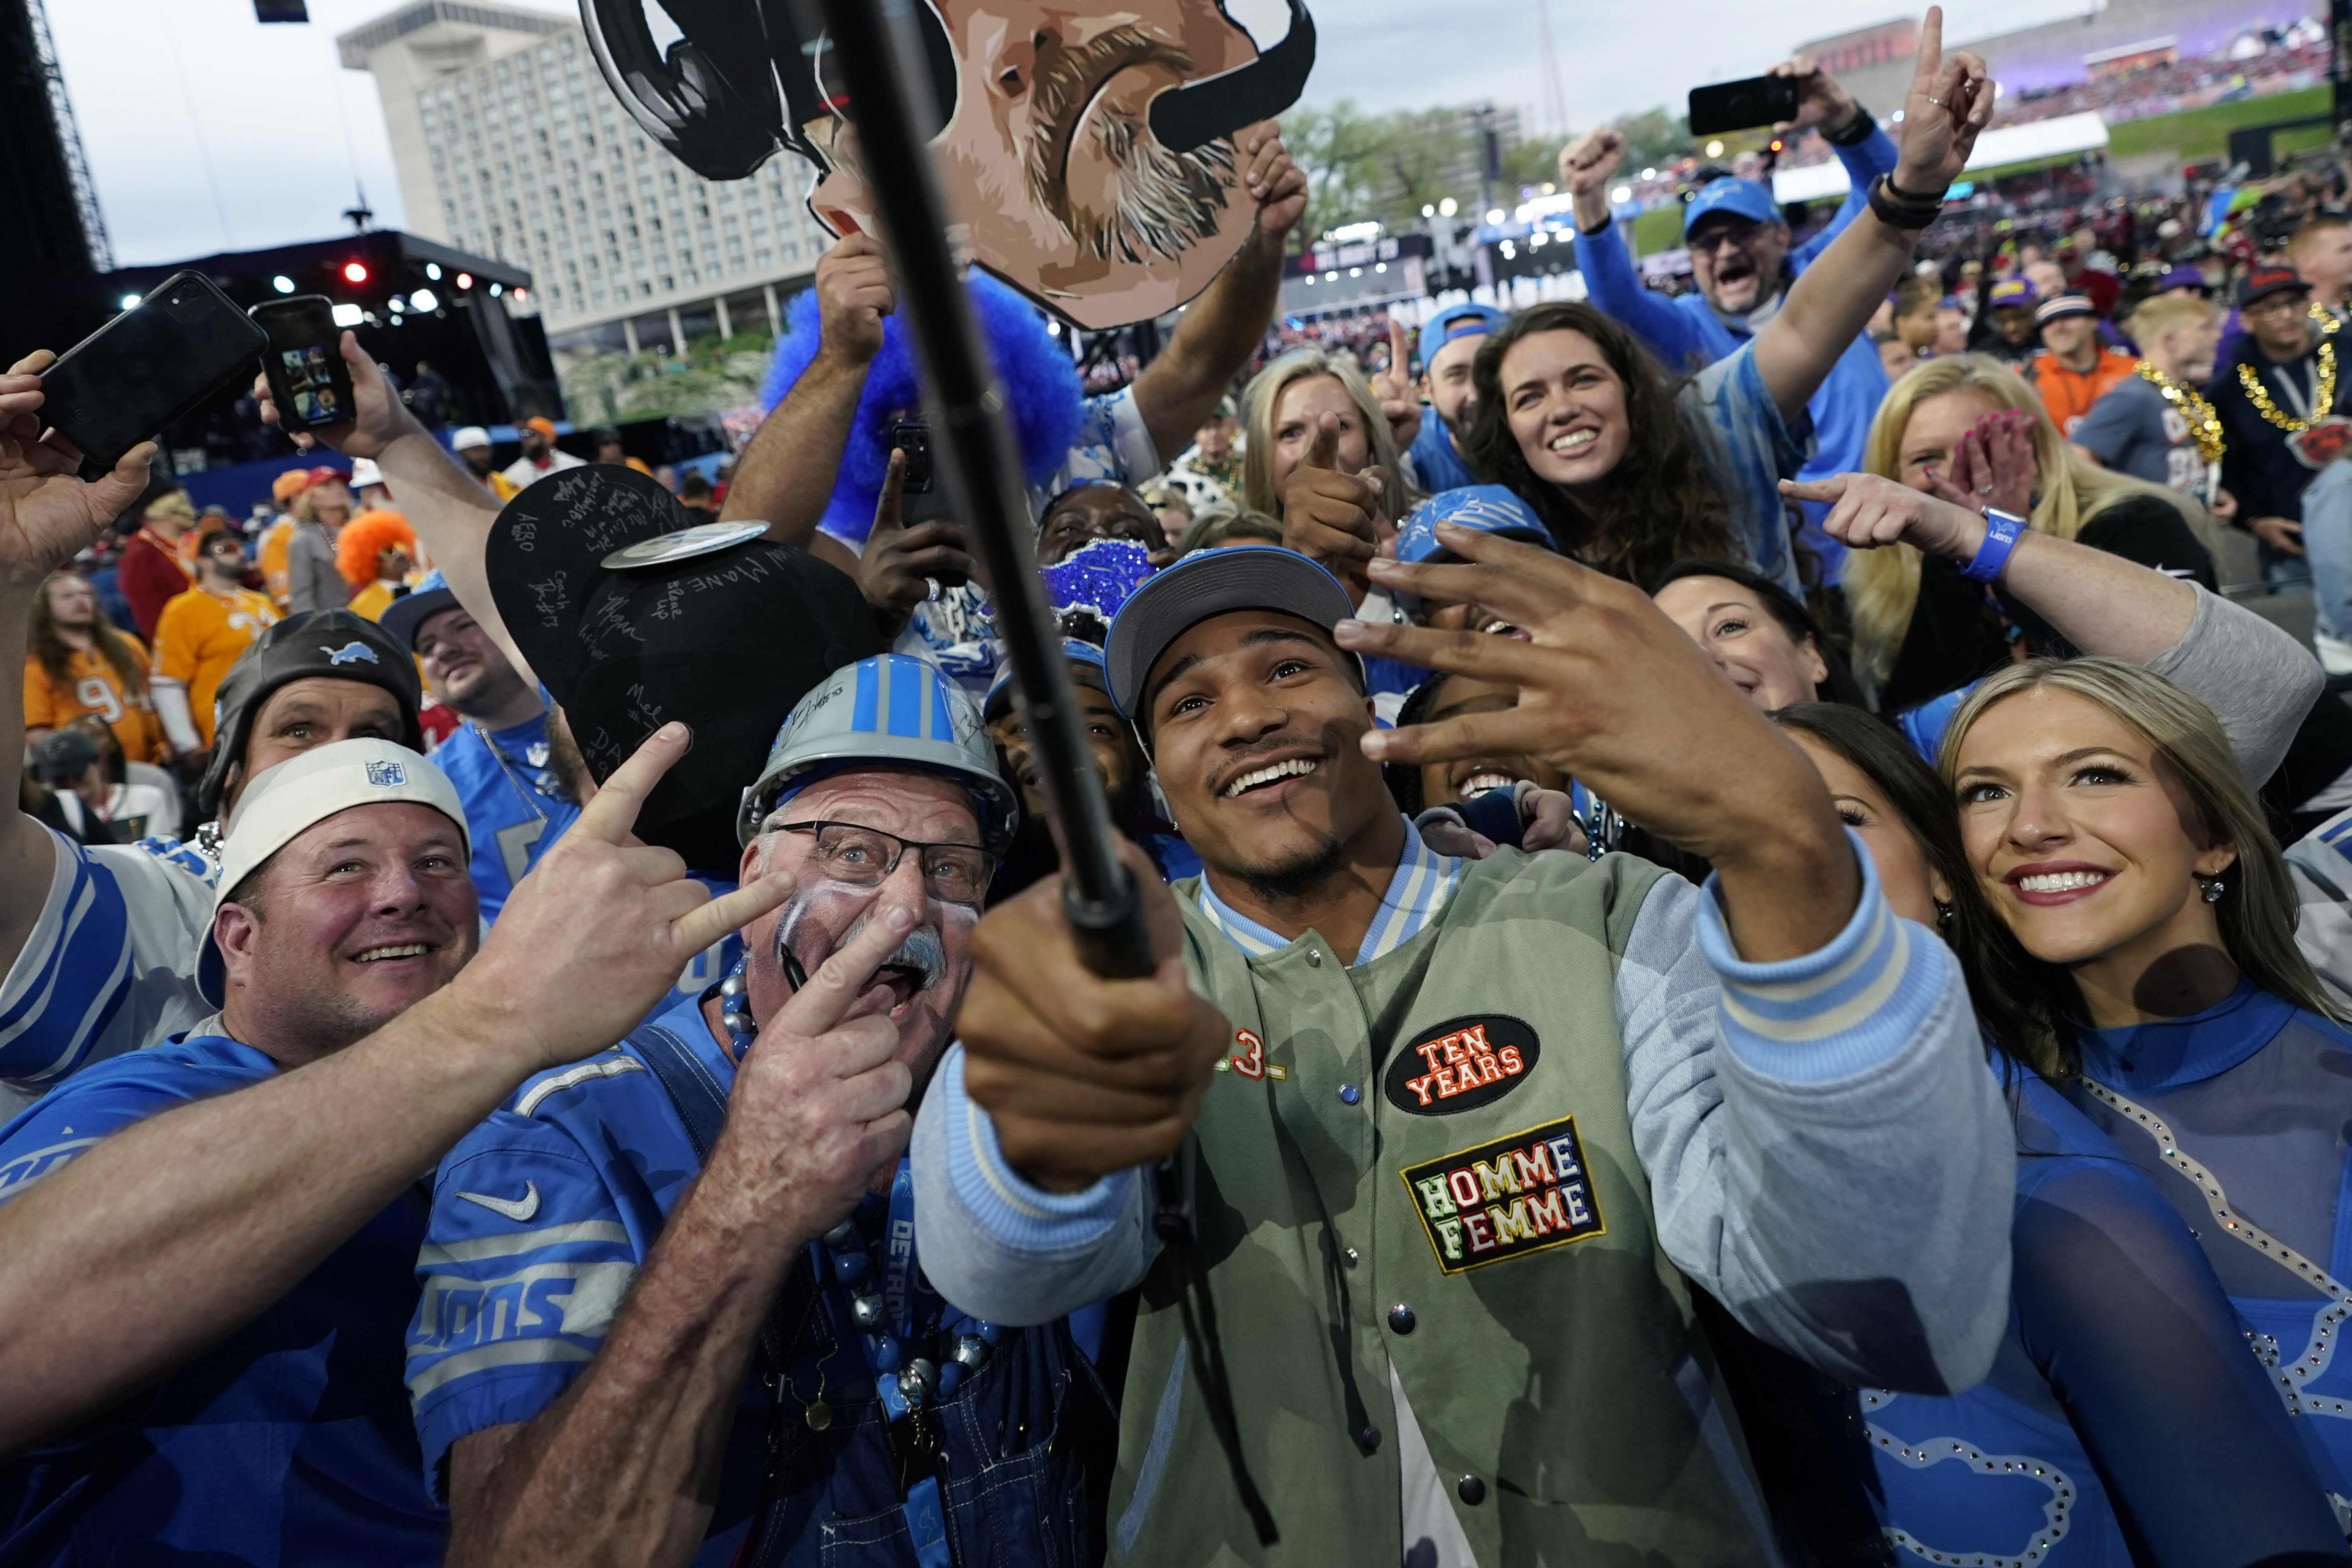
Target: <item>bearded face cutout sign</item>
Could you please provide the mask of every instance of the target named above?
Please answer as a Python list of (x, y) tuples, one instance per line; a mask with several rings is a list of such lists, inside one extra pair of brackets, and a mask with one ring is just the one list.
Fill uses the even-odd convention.
[[(961, 220), (971, 259), (1080, 328), (1102, 330), (1157, 316), (1196, 297), (1248, 237), (1255, 216), (1233, 138), (1244, 127), (1274, 117), (1297, 100), (1314, 58), (1314, 28), (1302, 0), (1290, 0), (1287, 34), (1264, 52), (1218, 0), (1126, 0), (1119, 10), (1087, 0), (917, 0), (940, 129), (932, 142), (940, 184)], [(607, 81), (643, 129), (698, 174), (717, 181), (745, 177), (778, 151), (796, 152), (816, 168), (812, 212), (835, 236), (875, 229), (868, 178), (822, 30), (790, 0), (657, 0), (684, 36), (660, 49), (646, 23), (646, 0), (582, 0), (583, 19)]]

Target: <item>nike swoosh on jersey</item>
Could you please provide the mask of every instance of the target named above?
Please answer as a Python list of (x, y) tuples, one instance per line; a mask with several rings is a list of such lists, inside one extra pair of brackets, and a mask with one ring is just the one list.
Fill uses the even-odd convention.
[(527, 1222), (534, 1216), (540, 1206), (540, 1197), (535, 1182), (526, 1182), (526, 1194), (520, 1199), (502, 1198), (462, 1190), (454, 1194), (458, 1198), (474, 1203), (516, 1222)]

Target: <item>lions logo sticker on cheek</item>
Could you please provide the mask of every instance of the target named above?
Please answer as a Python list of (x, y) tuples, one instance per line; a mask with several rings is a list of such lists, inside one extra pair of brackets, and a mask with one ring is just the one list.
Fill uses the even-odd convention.
[(1573, 1116), (1401, 1171), (1443, 1273), (1451, 1274), (1546, 1250), (1606, 1232), (1584, 1165)]
[(1414, 1116), (1441, 1116), (1477, 1109), (1495, 1102), (1526, 1081), (1540, 1055), (1539, 1040), (1524, 1021), (1503, 1016), (1475, 1016), (1452, 1019), (1426, 1030), (1395, 1054), (1384, 1076), (1384, 1091), (1391, 1103)]

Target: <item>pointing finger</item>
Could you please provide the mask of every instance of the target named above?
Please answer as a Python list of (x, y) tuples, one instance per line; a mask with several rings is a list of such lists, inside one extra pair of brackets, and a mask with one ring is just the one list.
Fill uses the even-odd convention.
[(901, 503), (907, 458), (903, 448), (894, 447), (888, 458), (885, 477), (878, 494), (873, 527), (875, 531), (896, 531), (901, 527)]
[(804, 1036), (821, 1035), (839, 1022), (875, 974), (915, 924), (916, 910), (905, 905), (890, 905), (882, 909), (848, 943), (830, 956), (779, 1015), (789, 1017), (793, 1031)]
[(642, 803), (671, 766), (685, 754), (690, 744), (690, 733), (685, 724), (671, 721), (656, 730), (600, 786), (571, 830), (616, 846), (627, 842)]
[(1315, 433), (1306, 452), (1300, 459), (1301, 466), (1327, 469), (1334, 468), (1339, 433), (1339, 424), (1336, 415), (1326, 413), (1319, 416)]
[(1801, 500), (1835, 501), (1845, 493), (1848, 476), (1841, 474), (1812, 481), (1780, 480), (1780, 489), (1782, 495)]

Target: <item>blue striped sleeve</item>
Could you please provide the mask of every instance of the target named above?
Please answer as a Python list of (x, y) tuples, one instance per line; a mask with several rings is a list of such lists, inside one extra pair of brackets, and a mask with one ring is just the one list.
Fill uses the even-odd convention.
[(1863, 878), (1862, 894), (1847, 924), (1828, 945), (1802, 958), (1757, 964), (1739, 960), (1724, 924), (1718, 880), (1710, 876), (1696, 923), (1702, 952), (1720, 978), (1722, 1034), (1730, 1050), (1748, 1068), (1789, 1083), (1819, 1083), (1844, 1078), (1892, 1058), (1918, 1034), (1944, 992), (1952, 958), (1943, 942), (1923, 928), (1896, 917), (1880, 889), (1874, 865), (1857, 836), (1847, 830)]
[(929, 1091), (942, 1097), (942, 1122), (951, 1188), (961, 1205), (989, 1236), (1021, 1253), (1066, 1254), (1088, 1250), (1108, 1237), (1132, 1202), (1131, 1184), (1138, 1173), (1105, 1177), (1077, 1194), (1057, 1194), (1037, 1188), (1015, 1173), (1005, 1161), (990, 1116), (965, 1094), (963, 1047), (952, 1045)]
[(42, 909), (0, 988), (0, 1080), (24, 1089), (38, 1089), (79, 1068), (122, 1005), (131, 989), (133, 954), (129, 907), (111, 868), (47, 828), (56, 850), (55, 870)]

